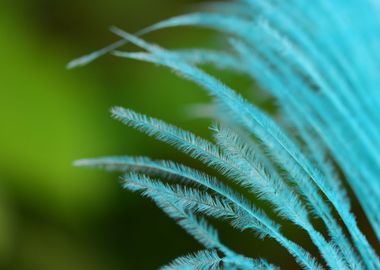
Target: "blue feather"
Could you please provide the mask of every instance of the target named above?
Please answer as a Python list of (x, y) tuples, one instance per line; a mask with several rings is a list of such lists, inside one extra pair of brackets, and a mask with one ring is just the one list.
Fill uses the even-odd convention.
[[(242, 0), (233, 2), (205, 4), (206, 12), (192, 13), (171, 18), (148, 27), (132, 35), (116, 27), (110, 28), (121, 40), (98, 51), (68, 63), (70, 68), (86, 64), (107, 53), (120, 57), (140, 60), (166, 67), (203, 88), (215, 99), (223, 122), (227, 127), (213, 126), (216, 144), (157, 119), (118, 107), (112, 108), (112, 115), (124, 123), (170, 145), (213, 168), (221, 174), (272, 205), (277, 215), (292, 222), (307, 232), (330, 269), (375, 270), (380, 269), (379, 257), (357, 225), (343, 180), (335, 168), (336, 163), (359, 201), (379, 241), (380, 237), (380, 144), (378, 137), (380, 130), (380, 94), (378, 90), (380, 63), (379, 39), (380, 23), (380, 5), (374, 0), (303, 1), (299, 0), (283, 1)], [(141, 157), (106, 157), (106, 158), (78, 160), (75, 165), (101, 168), (124, 172), (125, 187), (149, 197), (181, 226), (209, 250), (176, 259), (163, 269), (277, 269), (263, 259), (250, 259), (236, 253), (220, 242), (216, 230), (207, 224), (203, 216), (222, 219), (238, 229), (254, 231), (260, 237), (271, 237), (294, 256), (299, 265), (306, 269), (322, 269), (321, 264), (307, 251), (283, 235), (278, 224), (236, 191), (216, 178), (180, 164)], [(196, 49), (168, 50), (144, 40), (140, 37), (153, 31), (180, 26), (193, 26), (216, 30), (229, 40), (230, 50)], [(229, 70), (246, 75), (277, 100), (284, 121), (276, 121), (232, 89), (202, 69), (202, 64), (211, 64), (221, 70)], [(320, 218), (327, 229), (328, 237), (321, 234), (312, 223), (312, 217)], [(132, 43), (145, 50), (141, 52), (115, 51), (128, 43)], [(224, 253), (223, 258), (214, 250)], [(358, 10), (367, 16), (359, 16)]]

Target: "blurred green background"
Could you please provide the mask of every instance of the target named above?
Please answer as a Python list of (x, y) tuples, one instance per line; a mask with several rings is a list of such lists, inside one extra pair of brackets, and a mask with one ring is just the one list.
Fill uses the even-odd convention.
[[(0, 5), (0, 119), (1, 123), (0, 142), (0, 269), (31, 270), (53, 270), (154, 269), (185, 253), (202, 248), (149, 201), (121, 189), (117, 174), (74, 168), (71, 163), (79, 158), (109, 155), (141, 155), (178, 160), (194, 165), (190, 159), (167, 146), (128, 128), (109, 118), (109, 108), (113, 105), (122, 105), (166, 120), (204, 136), (209, 136), (207, 120), (189, 118), (185, 110), (191, 104), (209, 101), (207, 95), (196, 86), (177, 77), (167, 70), (148, 64), (106, 56), (83, 68), (67, 71), (65, 66), (69, 60), (100, 48), (117, 39), (107, 30), (111, 24), (133, 32), (160, 20), (194, 9), (195, 0), (83, 1), (73, 0), (1, 0)], [(252, 256), (265, 256), (274, 262), (293, 268), (292, 258), (270, 240), (264, 242), (240, 233), (235, 233), (222, 226), (223, 239), (237, 250)], [(212, 44), (218, 41), (215, 35), (207, 31), (174, 29), (148, 35), (148, 39), (172, 48)], [(253, 88), (248, 80), (229, 74), (223, 74), (223, 79), (237, 88), (244, 90)], [(301, 233), (290, 229), (286, 232), (302, 243), (308, 243), (308, 239)], [(254, 95), (254, 91), (249, 91), (246, 95)]]

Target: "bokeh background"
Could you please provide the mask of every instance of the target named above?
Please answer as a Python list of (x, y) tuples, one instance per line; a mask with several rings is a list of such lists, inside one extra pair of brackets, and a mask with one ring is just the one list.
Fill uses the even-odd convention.
[[(106, 56), (86, 67), (68, 71), (64, 68), (68, 61), (108, 44), (117, 38), (107, 30), (110, 25), (116, 25), (130, 32), (136, 31), (155, 22), (196, 8), (197, 0), (146, 0), (132, 1), (110, 0), (106, 1), (64, 0), (1, 0), (0, 5), (0, 209), (0, 269), (29, 270), (55, 270), (154, 269), (185, 253), (198, 250), (200, 246), (150, 202), (121, 189), (117, 174), (74, 168), (72, 162), (79, 158), (109, 155), (144, 155), (181, 161), (196, 167), (200, 165), (167, 146), (128, 128), (109, 117), (109, 108), (113, 105), (122, 105), (166, 120), (204, 136), (209, 136), (208, 120), (189, 117), (188, 111), (189, 105), (209, 101), (207, 95), (196, 86), (177, 77), (169, 71), (148, 64)], [(271, 241), (260, 241), (247, 234), (236, 233), (221, 224), (222, 239), (239, 251), (252, 256), (263, 256), (290, 269), (294, 267), (291, 257)], [(206, 31), (174, 29), (151, 34), (147, 38), (171, 48), (206, 45), (221, 42), (213, 33)], [(271, 103), (264, 98), (261, 102), (252, 83), (236, 75), (223, 73), (219, 75), (231, 85), (267, 106)], [(285, 226), (287, 233), (306, 246), (309, 240), (301, 233)]]

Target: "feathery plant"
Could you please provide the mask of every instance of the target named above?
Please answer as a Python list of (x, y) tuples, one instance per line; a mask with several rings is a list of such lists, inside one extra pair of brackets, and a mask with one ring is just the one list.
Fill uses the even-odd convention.
[[(380, 11), (380, 2), (376, 0), (311, 0), (240, 0), (233, 2), (210, 3), (205, 11), (171, 18), (146, 28), (133, 35), (115, 27), (110, 30), (121, 38), (116, 43), (70, 63), (69, 67), (82, 66), (109, 52), (118, 57), (147, 61), (170, 69), (202, 87), (213, 97), (217, 111), (217, 124), (211, 126), (215, 137), (212, 142), (159, 120), (119, 107), (112, 108), (112, 116), (125, 124), (166, 143), (213, 168), (232, 182), (226, 183), (201, 171), (170, 161), (128, 156), (78, 160), (75, 165), (102, 168), (123, 173), (123, 187), (148, 197), (205, 247), (205, 250), (176, 259), (163, 269), (279, 269), (262, 258), (249, 258), (235, 252), (221, 242), (215, 229), (209, 224), (207, 219), (214, 218), (226, 221), (238, 230), (253, 232), (257, 237), (274, 239), (305, 269), (380, 269), (379, 257), (360, 229), (353, 213), (343, 180), (347, 182), (360, 204), (379, 242), (380, 238), (380, 104)], [(179, 26), (193, 26), (217, 30), (229, 42), (226, 50), (201, 49), (169, 50), (143, 40), (141, 36), (153, 31)], [(221, 70), (229, 70), (246, 75), (260, 85), (261, 89), (277, 99), (283, 120), (277, 121), (202, 68), (203, 64), (211, 64)], [(280, 224), (268, 216), (264, 209), (258, 209), (247, 196), (248, 192), (269, 203), (279, 217), (292, 223), (305, 232), (320, 253), (318, 258), (290, 239), (281, 230)], [(121, 46), (131, 42), (141, 48), (141, 52), (120, 51)], [(313, 221), (316, 217), (320, 219), (326, 230), (326, 234), (318, 230)], [(232, 186), (242, 186), (247, 194), (240, 194)]]

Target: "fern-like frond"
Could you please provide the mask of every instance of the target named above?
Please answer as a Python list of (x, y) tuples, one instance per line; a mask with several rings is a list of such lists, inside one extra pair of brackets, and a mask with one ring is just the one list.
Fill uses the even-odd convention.
[[(366, 179), (372, 179), (376, 177), (373, 170), (377, 170), (377, 166), (368, 167), (368, 163), (363, 164), (363, 160), (355, 160), (359, 154), (351, 153), (342, 156), (342, 148), (350, 152), (358, 147), (347, 149), (344, 143), (341, 148), (335, 141), (340, 140), (339, 131), (342, 127), (331, 124), (332, 115), (344, 120), (349, 126), (350, 137), (359, 137), (360, 145), (364, 144), (367, 150), (364, 154), (373, 162), (378, 163), (377, 155), (373, 147), (375, 140), (367, 137), (375, 132), (376, 126), (370, 123), (367, 125), (369, 132), (365, 135), (348, 114), (348, 111), (331, 89), (331, 85), (319, 74), (320, 70), (317, 70), (313, 61), (322, 66), (321, 70), (325, 72), (324, 75), (331, 79), (333, 73), (339, 81), (340, 75), (330, 68), (329, 63), (323, 62), (325, 58), (315, 48), (314, 39), (310, 41), (304, 38), (309, 35), (305, 30), (299, 29), (302, 24), (297, 24), (284, 14), (293, 14), (295, 12), (282, 12), (283, 10), (292, 11), (285, 5), (273, 6), (262, 1), (248, 1), (247, 3), (259, 11), (262, 16), (260, 20), (252, 22), (233, 16), (224, 16), (217, 14), (193, 14), (176, 17), (152, 26), (149, 30), (155, 30), (170, 27), (189, 25), (194, 25), (212, 28), (232, 35), (236, 35), (261, 49), (260, 53), (265, 55), (267, 59), (280, 68), (288, 80), (292, 79), (291, 83), (305, 84), (303, 78), (291, 65), (295, 66), (306, 71), (307, 76), (316, 83), (323, 92), (324, 96), (320, 102), (316, 102), (320, 98), (312, 93), (312, 85), (302, 92), (312, 102), (308, 103), (312, 108), (316, 107), (315, 112), (325, 119), (324, 123), (329, 125), (337, 136), (331, 137), (325, 134), (320, 135), (325, 139), (329, 140), (328, 144), (342, 165), (346, 167), (349, 175), (353, 182), (351, 184), (356, 186), (356, 180), (361, 175)], [(363, 202), (362, 202), (372, 223), (376, 226), (378, 217), (374, 217), (376, 200), (379, 196), (372, 196)], [(375, 185), (373, 191), (369, 191), (365, 185), (355, 187), (355, 191), (367, 194), (378, 193), (380, 185)], [(349, 173), (348, 166), (349, 162), (355, 165), (359, 162), (363, 166), (358, 166), (359, 172)], [(306, 46), (307, 58), (304, 51), (295, 47), (291, 42), (295, 42), (299, 46)], [(278, 46), (270, 49), (266, 46), (257, 46), (257, 44)], [(304, 5), (299, 4), (298, 8), (308, 10)], [(245, 29), (249, 29), (252, 33), (247, 36)], [(326, 6), (320, 7), (318, 3), (316, 7), (326, 10)], [(347, 163), (347, 156), (352, 160)], [(268, 41), (259, 43), (263, 39)], [(270, 16), (275, 12), (276, 16)], [(334, 110), (331, 114), (328, 110)], [(364, 123), (368, 119), (363, 119)], [(316, 126), (317, 130), (322, 130)], [(359, 194), (359, 198), (364, 197)], [(255, 30), (259, 31), (258, 35)], [(373, 113), (368, 116), (373, 116)]]
[[(112, 115), (122, 122), (172, 146), (211, 167), (227, 178), (273, 206), (276, 214), (292, 222), (307, 233), (330, 269), (373, 270), (380, 269), (379, 257), (357, 224), (345, 186), (335, 166), (339, 167), (362, 207), (377, 237), (380, 241), (380, 142), (378, 138), (380, 131), (380, 102), (379, 85), (380, 55), (378, 37), (380, 26), (380, 5), (374, 0), (324, 1), (238, 0), (234, 2), (203, 4), (208, 11), (173, 17), (148, 27), (132, 35), (116, 27), (110, 30), (122, 39), (96, 52), (68, 63), (70, 68), (84, 65), (107, 53), (120, 57), (140, 60), (166, 67), (203, 88), (213, 97), (225, 127), (213, 126), (216, 144), (160, 120), (118, 107), (112, 108)], [(124, 185), (128, 190), (137, 191), (150, 198), (180, 225), (209, 250), (178, 258), (162, 269), (276, 269), (263, 259), (253, 259), (237, 254), (220, 242), (217, 231), (206, 222), (205, 216), (225, 220), (237, 229), (253, 231), (261, 237), (271, 237), (290, 252), (300, 265), (306, 269), (323, 269), (316, 259), (300, 246), (283, 235), (278, 224), (236, 191), (216, 178), (186, 166), (169, 161), (152, 160), (148, 158), (126, 156), (83, 160), (76, 162), (78, 166), (96, 167), (124, 172)], [(144, 40), (140, 36), (157, 30), (184, 26), (207, 28), (219, 32), (229, 43), (229, 50), (198, 49), (168, 50)], [(221, 70), (229, 70), (246, 75), (277, 100), (284, 120), (280, 123), (219, 80), (202, 69), (202, 64), (210, 64)], [(115, 51), (130, 42), (141, 48), (143, 52)], [(315, 228), (312, 217), (319, 218), (327, 230), (326, 237)], [(360, 11), (367, 16), (359, 16)]]
[[(137, 45), (149, 50), (151, 54), (139, 53), (117, 53), (118, 56), (123, 56), (156, 63), (157, 64), (167, 66), (203, 87), (218, 99), (231, 113), (241, 125), (254, 134), (266, 145), (272, 155), (282, 167), (286, 169), (290, 174), (291, 178), (299, 188), (301, 192), (310, 202), (316, 214), (325, 220), (325, 223), (332, 223), (331, 228), (337, 223), (333, 220), (331, 211), (329, 207), (318, 193), (318, 189), (326, 195), (343, 219), (346, 218), (345, 224), (352, 221), (351, 215), (344, 205), (340, 205), (338, 199), (332, 191), (318, 169), (313, 166), (311, 162), (302, 152), (300, 148), (287, 132), (274, 123), (272, 119), (249, 103), (225, 85), (203, 71), (185, 62), (181, 62), (176, 56), (160, 48), (158, 51), (157, 46), (150, 45), (138, 38), (119, 31), (118, 33)], [(378, 258), (355, 224), (350, 224), (352, 229), (350, 231), (354, 239), (362, 238), (359, 247), (363, 247), (360, 251), (365, 257), (365, 262), (373, 267), (379, 264)]]
[(232, 202), (217, 196), (213, 196), (209, 194), (195, 189), (182, 187), (178, 185), (173, 186), (151, 179), (147, 176), (131, 173), (124, 177), (125, 182), (124, 187), (132, 191), (138, 191), (156, 201), (164, 201), (168, 200), (184, 209), (210, 216), (210, 217), (223, 219), (229, 221), (236, 228), (242, 230), (249, 230), (254, 232), (263, 238), (267, 236), (272, 238), (287, 249), (295, 258), (299, 263), (308, 269), (321, 269), (313, 257), (299, 246), (282, 235), (279, 230), (279, 225), (266, 216), (263, 212), (248, 205), (242, 206), (233, 204)]
[(221, 264), (223, 259), (214, 251), (207, 250), (203, 250), (198, 252), (194, 254), (187, 255), (176, 259), (168, 265), (161, 268), (161, 270), (175, 270), (179, 269), (190, 270), (194, 270), (198, 269), (203, 270), (222, 270)]
[[(338, 268), (345, 268), (338, 250), (332, 245), (328, 243), (314, 228), (309, 219), (309, 216), (306, 208), (296, 194), (292, 190), (276, 172), (273, 168), (271, 171), (266, 171), (263, 165), (269, 163), (263, 155), (244, 142), (240, 136), (231, 130), (224, 128), (213, 128), (216, 131), (215, 136), (220, 145), (226, 152), (228, 156), (236, 162), (243, 171), (247, 172), (249, 176), (246, 180), (250, 182), (254, 192), (260, 192), (262, 198), (272, 203), (283, 218), (288, 219), (307, 231), (313, 241), (318, 247), (326, 260), (331, 265), (333, 269)], [(339, 246), (340, 250), (344, 255), (346, 261), (350, 263), (351, 267), (360, 268), (360, 262), (355, 255), (351, 246), (345, 237), (343, 233), (339, 233), (337, 237), (334, 238), (336, 246)]]
[(204, 218), (198, 218), (193, 214), (183, 209), (174, 203), (168, 201), (158, 200), (156, 202), (160, 208), (162, 208), (169, 216), (177, 221), (179, 225), (183, 228), (203, 245), (209, 249), (217, 249), (225, 254), (225, 256), (222, 260), (225, 265), (239, 269), (252, 269), (261, 267), (263, 269), (275, 269), (275, 267), (267, 262), (263, 259), (255, 260), (247, 258), (234, 252), (220, 242), (217, 232), (214, 228), (210, 226)]
[(180, 269), (187, 270), (221, 270), (225, 269), (244, 270), (248, 270), (252, 269), (259, 270), (274, 270), (279, 269), (264, 260), (257, 260), (249, 259), (246, 263), (242, 265), (240, 261), (236, 258), (224, 257), (221, 258), (215, 251), (211, 250), (204, 250), (196, 253), (183, 256), (176, 259), (168, 265), (159, 269), (164, 270), (176, 270)]
[[(236, 228), (243, 230), (252, 230), (264, 237), (268, 235), (275, 235), (279, 230), (279, 225), (276, 224), (260, 211), (255, 209), (249, 213), (243, 209), (237, 207), (229, 201), (216, 195), (211, 195), (205, 192), (192, 188), (185, 187), (178, 185), (171, 185), (162, 183), (147, 176), (131, 173), (124, 177), (125, 182), (124, 187), (133, 191), (139, 191), (143, 194), (151, 198), (155, 201), (162, 200), (169, 200), (185, 209), (198, 213), (204, 214), (214, 218), (219, 218), (230, 221)], [(243, 220), (246, 222), (241, 222)]]
[(118, 107), (114, 107), (112, 110), (112, 116), (125, 124), (145, 133), (150, 136), (152, 136), (159, 140), (169, 144), (197, 159), (198, 159), (210, 166), (214, 167), (224, 173), (236, 171), (229, 162), (227, 157), (223, 155), (218, 147), (214, 144), (187, 131), (178, 128), (172, 125), (166, 123), (158, 119), (152, 118), (138, 113), (131, 110)]

